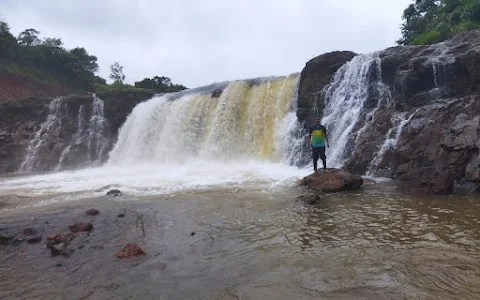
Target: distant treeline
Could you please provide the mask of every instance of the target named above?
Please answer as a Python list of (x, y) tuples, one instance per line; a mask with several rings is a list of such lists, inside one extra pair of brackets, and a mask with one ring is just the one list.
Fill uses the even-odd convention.
[(132, 86), (124, 83), (123, 67), (116, 63), (111, 66), (112, 73), (110, 76), (115, 82), (109, 86), (104, 79), (94, 74), (99, 70), (96, 56), (89, 54), (82, 46), (71, 49), (65, 49), (60, 38), (40, 38), (40, 32), (34, 29), (26, 29), (16, 37), (11, 33), (9, 25), (5, 21), (0, 21), (0, 72), (19, 74), (46, 83), (66, 86), (71, 89), (81, 91), (91, 91), (115, 89), (131, 89), (136, 88), (153, 90), (157, 92), (173, 92), (186, 89), (184, 85), (173, 84), (170, 78), (156, 76), (151, 79), (146, 78)]
[(480, 0), (415, 0), (408, 8), (404, 10), (403, 16), (404, 22), (402, 26), (402, 38), (397, 43), (403, 45), (418, 45), (431, 44), (443, 41), (458, 33), (468, 30), (480, 28)]

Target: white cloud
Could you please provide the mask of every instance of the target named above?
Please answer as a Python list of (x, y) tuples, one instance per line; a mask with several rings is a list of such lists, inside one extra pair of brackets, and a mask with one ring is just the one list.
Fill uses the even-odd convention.
[(277, 0), (205, 1), (107, 0), (98, 1), (90, 0), (79, 1), (51, 0), (1, 0), (0, 6), (1, 13), (16, 34), (26, 28), (34, 28), (41, 31), (42, 36), (60, 37), (68, 48), (79, 46), (85, 47), (89, 53), (98, 56), (101, 77), (108, 78), (110, 64), (116, 61), (120, 62), (130, 83), (155, 75), (171, 77), (174, 82), (193, 87), (219, 81), (274, 75), (283, 75), (300, 71), (308, 60), (317, 55), (334, 50), (350, 50), (360, 53), (376, 51), (393, 45), (400, 35), (401, 14), (412, 0), (387, 1), (383, 0)]

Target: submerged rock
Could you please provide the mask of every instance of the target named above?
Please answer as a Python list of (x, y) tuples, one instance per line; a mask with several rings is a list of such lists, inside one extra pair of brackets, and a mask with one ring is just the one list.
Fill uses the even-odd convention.
[(117, 197), (122, 195), (120, 194), (122, 194), (120, 190), (116, 189), (114, 189), (109, 191), (108, 191), (106, 195), (108, 196), (112, 196)]
[(87, 215), (94, 216), (99, 214), (100, 212), (98, 210), (94, 209), (90, 209), (85, 212)]
[(93, 224), (91, 223), (76, 223), (70, 226), (69, 227), (69, 228), (73, 233), (86, 231), (88, 232), (92, 230), (93, 228)]
[(30, 235), (34, 235), (38, 233), (37, 230), (36, 230), (32, 228), (25, 228), (21, 230), (22, 234), (25, 235), (29, 236)]
[(51, 255), (54, 256), (56, 256), (61, 255), (64, 251), (66, 247), (66, 245), (65, 243), (61, 243), (57, 244), (47, 243), (47, 249), (48, 247), (51, 251)]
[(307, 195), (303, 195), (297, 198), (306, 204), (311, 205), (313, 205), (317, 203), (321, 200), (321, 197), (318, 195), (314, 194), (311, 194)]
[(36, 236), (34, 236), (27, 239), (27, 243), (30, 244), (32, 244), (40, 242), (42, 240), (42, 236), (38, 235)]
[(132, 258), (140, 255), (144, 255), (146, 254), (137, 244), (133, 243), (129, 243), (116, 254), (116, 257), (120, 259), (128, 258)]
[(0, 245), (4, 245), (14, 240), (15, 237), (13, 236), (8, 236), (0, 235)]
[(336, 169), (328, 169), (327, 172), (320, 170), (317, 176), (313, 174), (306, 177), (302, 179), (299, 183), (302, 186), (306, 186), (314, 190), (325, 192), (336, 192), (356, 190), (360, 189), (363, 184), (363, 178), (359, 175), (348, 173), (348, 172)]
[(366, 184), (371, 185), (377, 184), (377, 182), (371, 179), (361, 177), (363, 178), (363, 184), (368, 185)]

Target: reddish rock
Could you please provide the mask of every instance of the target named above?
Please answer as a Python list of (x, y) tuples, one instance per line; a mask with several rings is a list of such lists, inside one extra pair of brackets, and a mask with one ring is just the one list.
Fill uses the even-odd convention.
[(99, 213), (99, 211), (95, 209), (90, 209), (86, 211), (86, 214), (92, 216), (98, 215)]
[(32, 228), (23, 228), (25, 229), (21, 229), (23, 230), (21, 231), (23, 235), (34, 235), (38, 233), (37, 230), (36, 230)]
[(70, 230), (75, 233), (78, 232), (86, 231), (87, 232), (91, 231), (93, 228), (93, 224), (91, 223), (76, 223), (70, 226), (69, 227)]
[(51, 241), (55, 244), (67, 242), (72, 240), (75, 236), (73, 233), (69, 233), (65, 234), (50, 234), (47, 236), (47, 240)]
[(116, 254), (116, 257), (122, 259), (126, 258), (130, 258), (135, 257), (140, 255), (144, 255), (146, 254), (137, 244), (133, 243), (129, 243)]
[(27, 243), (30, 244), (32, 244), (40, 242), (42, 239), (42, 238), (39, 234), (38, 236), (34, 236), (27, 239)]
[(345, 191), (356, 190), (360, 189), (363, 184), (363, 180), (361, 176), (349, 173), (341, 170), (335, 169), (328, 169), (327, 173), (322, 170), (320, 170), (316, 177), (314, 174), (305, 177), (298, 183), (302, 186), (306, 186), (314, 190), (325, 192), (338, 192)]

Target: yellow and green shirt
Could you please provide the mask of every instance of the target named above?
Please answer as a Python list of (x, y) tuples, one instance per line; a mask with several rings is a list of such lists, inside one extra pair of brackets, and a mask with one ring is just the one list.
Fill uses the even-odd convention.
[(311, 142), (311, 146), (315, 148), (318, 147), (325, 147), (325, 137), (327, 133), (327, 132), (326, 128), (322, 125), (313, 125), (310, 130)]

